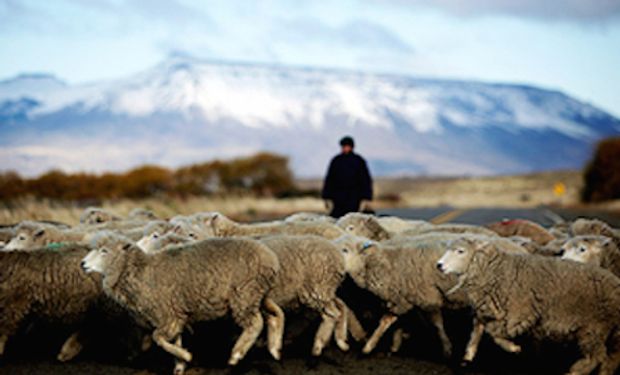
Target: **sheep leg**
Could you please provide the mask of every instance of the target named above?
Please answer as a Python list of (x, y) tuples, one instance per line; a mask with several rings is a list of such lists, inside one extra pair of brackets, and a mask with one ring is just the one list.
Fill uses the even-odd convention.
[(5, 334), (1, 335), (0, 336), (0, 356), (3, 355), (6, 345), (7, 340), (8, 342), (9, 336)]
[(325, 307), (321, 313), (322, 321), (317, 330), (314, 341), (312, 352), (312, 356), (319, 356), (322, 352), (323, 348), (327, 345), (331, 336), (335, 329), (337, 320), (341, 319), (340, 314), (337, 307), (335, 304), (331, 304)]
[(267, 327), (268, 345), (269, 351), (273, 358), (277, 360), (281, 359), (281, 352), (285, 323), (285, 315), (281, 308), (271, 299), (267, 298), (264, 302), (264, 307), (272, 314), (268, 314), (267, 319)]
[(353, 311), (345, 304), (347, 317), (347, 327), (349, 332), (354, 340), (358, 342), (364, 340), (367, 334), (366, 332)]
[(64, 362), (68, 361), (72, 359), (80, 353), (82, 349), (82, 344), (79, 340), (79, 331), (73, 333), (65, 342), (62, 347), (57, 357), (58, 361)]
[[(175, 358), (175, 365), (173, 373), (173, 375), (183, 375), (185, 372), (187, 366), (187, 362), (184, 361), (177, 358), (176, 360)], [(177, 338), (175, 343), (178, 347), (182, 347), (182, 336), (180, 333)]]
[(365, 345), (363, 349), (363, 353), (368, 354), (375, 348), (379, 340), (383, 335), (389, 328), (399, 318), (395, 315), (391, 314), (385, 314), (381, 319), (378, 326), (370, 338)]
[(608, 353), (608, 357), (607, 361), (602, 364), (598, 374), (603, 375), (613, 375), (620, 366), (620, 330), (616, 329), (612, 336), (611, 340), (611, 344)]
[(603, 364), (603, 368), (605, 368), (605, 364), (609, 362), (609, 359), (607, 355), (607, 349), (605, 345), (605, 335), (586, 334), (578, 338), (578, 343), (581, 350), (584, 355), (584, 357), (576, 361), (571, 367), (569, 371), (569, 375), (586, 375), (591, 373), (599, 364)]
[(349, 351), (349, 346), (347, 342), (348, 318), (348, 308), (344, 302), (336, 297), (335, 302), (339, 310), (339, 317), (336, 322), (336, 328), (335, 326), (334, 336), (337, 346), (343, 351)]
[(164, 350), (176, 357), (187, 362), (191, 362), (192, 358), (192, 354), (188, 351), (180, 346), (170, 343), (168, 339), (180, 336), (181, 332), (170, 333), (165, 331), (161, 328), (157, 328), (152, 335), (154, 341)]
[(450, 358), (452, 354), (452, 345), (450, 340), (445, 331), (444, 323), (442, 314), (440, 310), (434, 311), (430, 314), (432, 323), (436, 328), (441, 341), (442, 346), (443, 354), (445, 358)]
[(246, 354), (255, 342), (262, 331), (264, 324), (263, 316), (257, 311), (246, 323), (242, 325), (243, 331), (234, 346), (228, 363), (232, 366), (236, 365)]
[(602, 364), (600, 369), (599, 372), (600, 375), (613, 375), (620, 366), (620, 351), (611, 354), (607, 361)]
[(142, 338), (140, 348), (142, 352), (146, 352), (147, 351), (151, 348), (153, 340), (152, 341), (152, 336), (148, 334), (144, 334)]
[(392, 336), (392, 343), (390, 349), (391, 353), (397, 353), (400, 349), (401, 348), (404, 337), (404, 332), (403, 328), (397, 328), (394, 332)]
[(484, 333), (485, 325), (478, 320), (479, 319), (474, 318), (473, 325), (469, 340), (466, 347), (465, 354), (462, 361), (462, 365), (466, 365), (467, 363), (471, 363), (475, 357), (483, 334)]
[(511, 353), (520, 353), (522, 349), (520, 346), (507, 339), (495, 336), (492, 336), (494, 342), (504, 350)]

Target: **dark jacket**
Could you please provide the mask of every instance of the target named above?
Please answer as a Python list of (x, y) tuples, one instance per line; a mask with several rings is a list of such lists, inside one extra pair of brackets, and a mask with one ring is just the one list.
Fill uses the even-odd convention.
[(323, 199), (333, 200), (335, 204), (345, 201), (358, 201), (365, 200), (372, 200), (373, 194), (371, 177), (365, 160), (357, 154), (352, 152), (348, 154), (340, 154), (336, 156), (331, 160), (327, 174), (324, 183), (322, 194)]

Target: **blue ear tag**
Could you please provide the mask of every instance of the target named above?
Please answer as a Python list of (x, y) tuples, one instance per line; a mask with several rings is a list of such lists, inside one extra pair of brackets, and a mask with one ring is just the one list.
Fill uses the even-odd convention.
[(371, 247), (374, 244), (370, 241), (367, 241), (363, 243), (362, 247), (362, 251), (363, 251)]

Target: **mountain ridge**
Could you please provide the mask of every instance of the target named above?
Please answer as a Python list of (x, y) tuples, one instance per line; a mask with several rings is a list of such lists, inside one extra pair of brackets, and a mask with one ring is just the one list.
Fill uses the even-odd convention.
[[(260, 64), (211, 62), (185, 57), (173, 57), (147, 70), (120, 79), (76, 85), (67, 84), (56, 77), (39, 73), (23, 75), (0, 81), (0, 161), (5, 169), (15, 169), (31, 175), (53, 168), (94, 171), (127, 169), (143, 162), (173, 166), (215, 158), (241, 156), (262, 150), (282, 153), (291, 157), (293, 169), (298, 176), (319, 176), (337, 149), (337, 141), (342, 135), (351, 134), (356, 138), (360, 150), (378, 175), (412, 174), (419, 175), (478, 175), (523, 173), (543, 170), (580, 168), (587, 159), (595, 142), (604, 137), (620, 134), (620, 120), (594, 106), (575, 99), (558, 90), (542, 89), (531, 85), (452, 80), (313, 68), (296, 68)], [(100, 156), (89, 153), (93, 148), (101, 149)], [(38, 86), (33, 81), (46, 83)]]

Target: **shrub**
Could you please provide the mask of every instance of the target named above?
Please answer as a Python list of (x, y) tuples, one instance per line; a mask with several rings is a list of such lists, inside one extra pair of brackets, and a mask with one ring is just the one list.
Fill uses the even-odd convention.
[(260, 153), (253, 156), (226, 161), (215, 161), (187, 166), (173, 170), (153, 165), (145, 165), (120, 174), (114, 173), (107, 173), (100, 175), (83, 173), (69, 174), (56, 170), (51, 171), (33, 179), (24, 179), (15, 172), (0, 173), (0, 200), (7, 200), (29, 195), (38, 198), (46, 198), (62, 200), (87, 201), (126, 198), (142, 198), (158, 195), (182, 196), (236, 193), (269, 196), (276, 196), (293, 189), (293, 177), (288, 165), (288, 159), (282, 156), (268, 153)]
[(584, 187), (581, 194), (583, 202), (598, 202), (615, 199), (620, 199), (620, 137), (604, 139), (598, 144), (593, 158), (586, 167), (584, 174)]

